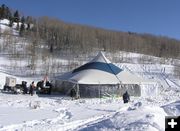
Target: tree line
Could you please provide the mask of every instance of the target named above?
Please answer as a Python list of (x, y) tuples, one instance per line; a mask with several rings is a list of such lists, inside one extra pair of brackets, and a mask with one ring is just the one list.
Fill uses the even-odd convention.
[[(104, 29), (100, 28), (68, 23), (54, 18), (47, 17), (34, 18), (30, 16), (25, 17), (25, 16), (20, 15), (18, 10), (14, 11), (10, 10), (7, 6), (3, 4), (0, 8), (0, 19), (6, 18), (10, 20), (10, 27), (13, 22), (21, 23), (20, 27), (17, 27), (20, 33), (20, 36), (24, 37), (32, 41), (34, 47), (42, 44), (46, 45), (43, 47), (48, 47), (50, 52), (51, 53), (63, 51), (71, 52), (69, 53), (74, 54), (86, 54), (91, 52), (95, 50), (102, 50), (110, 52), (124, 51), (133, 52), (156, 56), (160, 57), (175, 58), (180, 58), (180, 41), (170, 38), (163, 36), (157, 36), (150, 34), (140, 34), (133, 32), (125, 32), (109, 30)], [(31, 23), (33, 25), (31, 29), (30, 27)]]
[(100, 28), (86, 26), (82, 25), (74, 24), (67, 23), (60, 20), (47, 17), (43, 17), (36, 19), (36, 23), (34, 23), (34, 27), (31, 32), (38, 34), (37, 36), (44, 41), (44, 44), (48, 46), (51, 53), (54, 50), (62, 51), (66, 50), (72, 53), (89, 53), (95, 50), (102, 50), (110, 52), (125, 51), (131, 52), (135, 52), (159, 57), (174, 58), (180, 58), (180, 41), (170, 38), (163, 36), (157, 36), (150, 34), (140, 34), (132, 32), (126, 32), (107, 30)]

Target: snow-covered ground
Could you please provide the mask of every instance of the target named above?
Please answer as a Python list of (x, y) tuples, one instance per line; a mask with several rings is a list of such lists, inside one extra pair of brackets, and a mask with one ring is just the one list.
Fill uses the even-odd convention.
[[(32, 95), (34, 96), (19, 94), (13, 94), (6, 92), (0, 92), (0, 131), (12, 131), (16, 130), (31, 131), (37, 130), (46, 131), (54, 130), (63, 131), (79, 130), (82, 131), (122, 131), (126, 130), (137, 131), (165, 131), (165, 116), (172, 115), (176, 116), (180, 115), (180, 79), (174, 75), (175, 64), (180, 65), (180, 60), (166, 59), (134, 53), (122, 52), (118, 52), (115, 54), (106, 53), (107, 57), (119, 67), (143, 78), (151, 79), (159, 84), (159, 95), (155, 97), (150, 97), (146, 98), (142, 97), (131, 97), (130, 103), (124, 104), (121, 97), (117, 98), (109, 97), (111, 98), (98, 98), (88, 99), (83, 98), (76, 100), (71, 100), (71, 98), (67, 96), (63, 96), (59, 94), (49, 95)], [(6, 50), (0, 52), (0, 89), (2, 89), (5, 83), (6, 76), (16, 77), (18, 83), (24, 80), (28, 82), (28, 86), (33, 81), (37, 82), (44, 77), (40, 75), (32, 76), (28, 75), (30, 60), (26, 58), (18, 59), (6, 56)], [(39, 57), (36, 61), (36, 68), (37, 73), (40, 69), (44, 68), (47, 63), (51, 66), (56, 62), (64, 72), (66, 71), (65, 66), (71, 64), (66, 58), (47, 58), (47, 60), (43, 60)], [(25, 42), (19, 42), (17, 37), (18, 33), (15, 29), (15, 24), (12, 29), (8, 27), (8, 20), (1, 20), (0, 23), (1, 34), (8, 30), (14, 35), (14, 48), (17, 47), (19, 52), (26, 51), (26, 47), (29, 44)], [(79, 65), (88, 61), (81, 58), (74, 58), (73, 64)], [(6, 46), (3, 36), (0, 39), (0, 45)], [(139, 62), (142, 57), (148, 59), (143, 63)], [(93, 52), (87, 60), (91, 59), (91, 56), (96, 56)], [(163, 64), (159, 64), (162, 62), (163, 60)]]
[[(5, 93), (0, 93), (0, 131), (13, 130), (50, 130), (55, 131), (53, 130), (65, 131), (70, 130), (93, 131), (100, 131), (98, 130), (107, 131), (118, 130), (147, 131), (163, 131), (165, 128), (165, 116), (170, 115), (180, 115), (180, 100), (180, 94), (175, 91), (165, 91), (156, 98), (144, 98), (131, 97), (131, 102), (127, 104), (123, 104), (122, 98), (102, 98), (86, 99), (72, 100), (68, 96), (54, 95), (49, 96), (45, 95), (33, 95), (33, 96), (21, 94), (17, 95)], [(173, 98), (170, 97), (174, 94)]]

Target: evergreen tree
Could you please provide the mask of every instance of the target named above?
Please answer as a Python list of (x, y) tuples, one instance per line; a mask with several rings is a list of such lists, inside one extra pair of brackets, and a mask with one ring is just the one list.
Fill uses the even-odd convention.
[(31, 16), (27, 16), (25, 20), (25, 21), (27, 25), (26, 31), (27, 30), (31, 29), (30, 28), (30, 24), (34, 23), (33, 22), (33, 18)]
[(20, 31), (19, 32), (20, 36), (23, 36), (24, 34), (25, 29), (25, 25), (24, 22), (23, 22), (20, 27)]
[(26, 30), (29, 30), (30, 28), (30, 23), (28, 23), (27, 26)]
[(5, 19), (3, 18), (8, 19), (9, 19), (11, 15), (12, 15), (10, 10), (9, 7), (7, 7), (4, 3), (0, 8), (0, 19)]
[(2, 8), (0, 6), (0, 19), (2, 19)]
[(18, 10), (16, 10), (14, 14), (14, 22), (19, 22), (20, 18)]
[(5, 9), (6, 7), (4, 3), (1, 7), (1, 19), (5, 18)]
[(17, 22), (16, 30), (19, 30), (19, 22)]
[(5, 9), (5, 17), (6, 19), (10, 19), (10, 18), (12, 15), (10, 10), (7, 6)]
[(13, 25), (13, 17), (11, 15), (9, 18), (9, 26), (12, 27)]
[(25, 16), (21, 17), (21, 23), (25, 23), (25, 17), (23, 17)]

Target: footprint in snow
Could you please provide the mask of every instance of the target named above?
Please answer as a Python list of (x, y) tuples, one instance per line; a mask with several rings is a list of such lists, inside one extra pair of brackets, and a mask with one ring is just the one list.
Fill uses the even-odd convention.
[(72, 113), (69, 111), (67, 110), (69, 109), (64, 108), (61, 108), (53, 110), (58, 113), (58, 118), (66, 119), (70, 119), (72, 117)]
[(131, 105), (128, 109), (128, 111), (139, 109), (141, 106), (142, 108), (142, 102), (139, 102), (135, 103), (132, 107)]

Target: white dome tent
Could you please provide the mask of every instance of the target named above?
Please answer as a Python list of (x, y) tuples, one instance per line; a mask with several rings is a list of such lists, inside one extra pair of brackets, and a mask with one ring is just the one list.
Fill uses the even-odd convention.
[[(128, 91), (131, 96), (145, 96), (149, 95), (149, 90), (151, 90), (151, 95), (157, 95), (157, 89), (156, 82), (149, 80), (145, 80), (135, 75), (121, 69), (115, 65), (110, 62), (104, 55), (102, 52), (99, 52), (97, 56), (94, 59), (87, 63), (77, 68), (72, 71), (56, 77), (57, 82), (56, 83), (58, 84), (60, 79), (60, 81), (63, 81), (67, 84), (62, 85), (58, 85), (58, 88), (59, 87), (63, 87), (64, 94), (65, 93), (67, 93), (73, 86), (71, 85), (73, 84), (77, 86), (76, 87), (77, 97), (81, 96), (84, 97), (101, 97), (104, 95), (110, 95), (115, 94), (120, 96), (126, 91)], [(68, 84), (66, 83), (72, 83), (72, 84)]]

